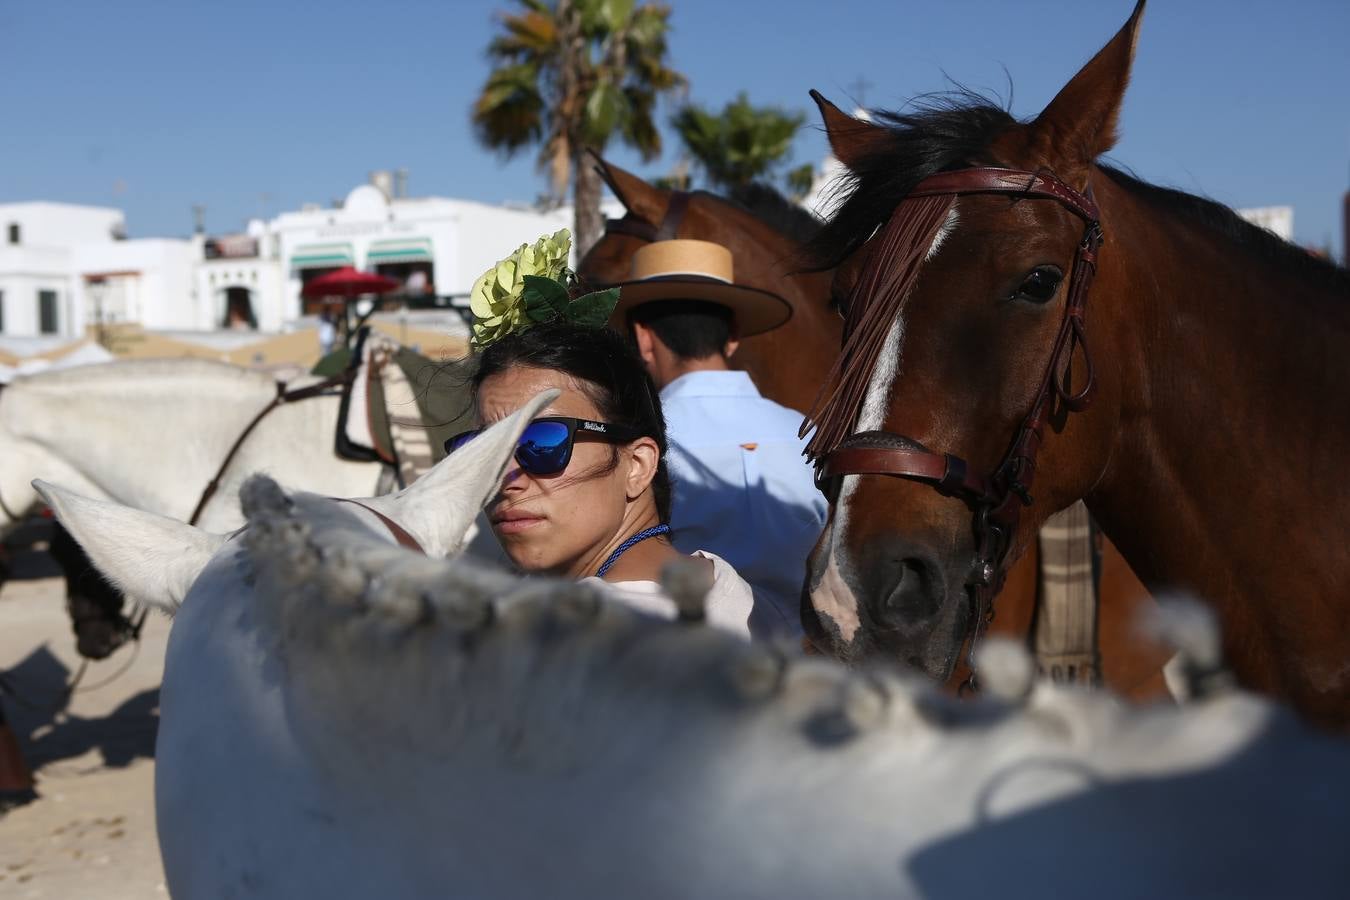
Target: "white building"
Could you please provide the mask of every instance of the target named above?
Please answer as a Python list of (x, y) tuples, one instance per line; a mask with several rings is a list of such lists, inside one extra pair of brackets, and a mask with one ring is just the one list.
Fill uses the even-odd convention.
[[(0, 204), (0, 336), (21, 339), (77, 338), (97, 323), (137, 323), (149, 330), (183, 332), (228, 329), (282, 332), (317, 308), (300, 297), (304, 283), (344, 265), (391, 276), (405, 285), (398, 298), (412, 307), (444, 307), (466, 296), (478, 274), (520, 244), (572, 224), (571, 207), (544, 211), (436, 197), (406, 198), (389, 173), (377, 172), (332, 209), (310, 205), (267, 221), (253, 220), (244, 233), (186, 239), (124, 240), (124, 215), (120, 210), (43, 202)], [(621, 214), (612, 201), (605, 212)]]
[(1286, 241), (1293, 241), (1293, 221), (1294, 211), (1292, 206), (1271, 206), (1255, 208), (1236, 209), (1237, 214), (1249, 222), (1272, 232), (1279, 237)]
[(343, 265), (392, 277), (405, 284), (405, 293), (414, 305), (433, 305), (434, 298), (462, 297), (468, 293), (474, 281), (488, 266), (523, 243), (572, 224), (571, 207), (545, 211), (494, 206), (471, 201), (435, 197), (409, 198), (390, 195), (382, 173), (374, 173), (371, 184), (359, 186), (349, 193), (339, 209), (310, 208), (281, 215), (267, 225), (267, 235), (260, 243), (273, 245), (284, 283), (278, 314), (289, 321), (314, 308), (301, 300), (301, 288), (312, 279)]
[(0, 335), (23, 338), (58, 337), (72, 339), (82, 335), (86, 327), (101, 322), (152, 322), (160, 328), (200, 328), (203, 321), (190, 288), (192, 270), (200, 252), (194, 241), (163, 239), (123, 240), (124, 216), (120, 210), (55, 203), (0, 204)]
[(112, 244), (123, 231), (123, 215), (119, 210), (55, 203), (34, 202), (0, 204), (0, 333), (25, 336), (51, 335), (66, 336), (78, 334), (82, 327), (82, 310), (78, 308), (74, 278), (75, 247)]

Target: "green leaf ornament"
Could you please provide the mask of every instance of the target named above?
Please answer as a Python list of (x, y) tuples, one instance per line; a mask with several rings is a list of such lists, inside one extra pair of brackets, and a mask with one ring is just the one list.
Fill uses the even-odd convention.
[(532, 322), (539, 323), (551, 321), (564, 313), (568, 305), (568, 291), (565, 285), (554, 279), (535, 275), (523, 275), (523, 298), (528, 317)]
[(614, 310), (620, 297), (620, 288), (612, 288), (590, 293), (578, 298), (570, 303), (563, 314), (564, 319), (574, 324), (596, 328), (605, 326)]

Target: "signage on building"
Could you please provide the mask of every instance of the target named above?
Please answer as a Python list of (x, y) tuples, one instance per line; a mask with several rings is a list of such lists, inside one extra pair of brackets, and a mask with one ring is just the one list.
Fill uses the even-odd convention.
[(259, 243), (256, 237), (245, 234), (237, 234), (216, 237), (207, 239), (204, 243), (204, 258), (211, 259), (253, 258), (259, 256)]
[(373, 223), (346, 223), (327, 226), (316, 229), (317, 235), (322, 238), (343, 237), (351, 237), (382, 234), (387, 233), (404, 233), (416, 231), (417, 227), (416, 223), (400, 222), (393, 222), (383, 223), (375, 222)]

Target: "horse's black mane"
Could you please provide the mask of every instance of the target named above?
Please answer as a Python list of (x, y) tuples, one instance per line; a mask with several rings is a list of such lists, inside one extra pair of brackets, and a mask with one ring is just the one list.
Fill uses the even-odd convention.
[(887, 129), (888, 139), (878, 144), (877, 152), (852, 164), (830, 191), (835, 211), (804, 251), (809, 265), (830, 268), (836, 266), (872, 235), (920, 180), (943, 170), (972, 165), (998, 133), (1017, 122), (1005, 109), (979, 94), (963, 90), (949, 94), (925, 96), (912, 112), (872, 112), (872, 122)]
[(763, 183), (755, 182), (732, 191), (730, 196), (718, 199), (728, 200), (765, 223), (801, 244), (811, 241), (822, 229), (823, 222), (811, 212), (799, 204), (786, 197), (773, 187)]
[[(996, 162), (986, 157), (987, 147), (1002, 130), (1018, 122), (1005, 109), (979, 94), (964, 90), (925, 97), (912, 112), (873, 112), (873, 122), (889, 131), (873, 155), (857, 162), (832, 190), (837, 210), (804, 249), (809, 266), (824, 268), (837, 266), (880, 227), (919, 181), (942, 170)], [(1214, 231), (1235, 243), (1245, 254), (1265, 259), (1311, 278), (1327, 281), (1334, 290), (1350, 291), (1350, 273), (1245, 220), (1220, 203), (1177, 190), (1149, 184), (1111, 166), (1098, 165), (1105, 174), (1124, 189), (1166, 211)]]

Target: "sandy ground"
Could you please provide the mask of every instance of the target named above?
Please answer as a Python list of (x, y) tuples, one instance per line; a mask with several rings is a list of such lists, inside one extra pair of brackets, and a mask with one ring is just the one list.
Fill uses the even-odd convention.
[[(0, 693), (0, 702), (37, 780), (38, 800), (0, 814), (0, 898), (121, 899), (167, 897), (157, 846), (153, 801), (154, 743), (158, 720), (158, 693), (169, 626), (169, 619), (152, 613), (144, 627), (140, 646), (122, 646), (107, 660), (91, 664), (67, 707), (56, 713), (50, 707), (80, 663), (64, 604), (64, 587), (48, 557), (36, 550), (12, 549), (13, 577), (0, 588), (0, 673), (38, 709), (27, 709)], [(28, 538), (42, 538), (41, 530), (29, 529)]]

